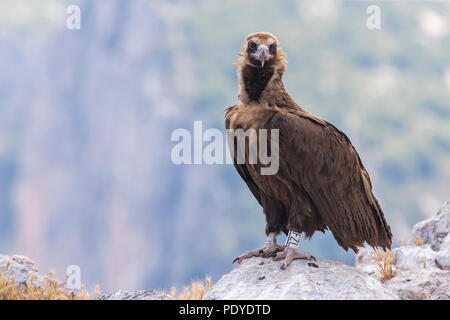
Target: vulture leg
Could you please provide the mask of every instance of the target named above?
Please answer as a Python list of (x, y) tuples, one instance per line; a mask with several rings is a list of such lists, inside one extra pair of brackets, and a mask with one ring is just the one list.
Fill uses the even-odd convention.
[(233, 263), (237, 261), (239, 264), (244, 260), (253, 257), (266, 257), (271, 256), (277, 253), (278, 252), (283, 251), (284, 247), (285, 246), (281, 246), (276, 243), (276, 234), (274, 233), (270, 233), (266, 241), (264, 247), (249, 251), (241, 255), (233, 260)]
[(283, 251), (279, 252), (274, 256), (272, 258), (273, 261), (277, 261), (284, 258), (283, 264), (280, 269), (285, 270), (293, 260), (298, 259), (312, 260), (316, 261), (315, 257), (309, 254), (303, 254), (298, 251), (298, 247), (300, 240), (301, 234), (290, 230), (287, 237), (286, 241), (286, 245)]

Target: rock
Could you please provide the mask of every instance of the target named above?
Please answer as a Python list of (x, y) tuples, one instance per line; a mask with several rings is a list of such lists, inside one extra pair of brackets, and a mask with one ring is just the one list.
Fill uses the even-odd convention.
[(432, 300), (450, 300), (450, 283), (447, 278), (446, 282), (439, 286), (439, 287), (432, 291), (430, 298)]
[(378, 271), (379, 270), (378, 266), (377, 255), (376, 251), (373, 248), (369, 247), (363, 247), (365, 248), (360, 248), (359, 252), (355, 257), (355, 266), (366, 274), (374, 276)]
[(418, 223), (413, 227), (413, 235), (421, 238), (426, 244), (430, 244), (433, 250), (439, 250), (442, 243), (449, 233), (450, 229), (450, 201), (447, 201), (440, 209), (437, 214), (428, 219)]
[(203, 298), (207, 300), (226, 299), (249, 299), (253, 300), (268, 299), (337, 299), (341, 300), (362, 299), (398, 299), (397, 295), (378, 280), (366, 274), (360, 270), (342, 263), (323, 260), (316, 262), (319, 268), (308, 266), (308, 261), (296, 260), (285, 270), (280, 270), (282, 261), (273, 262), (269, 259), (261, 258), (252, 258), (245, 261), (232, 271), (221, 278)]
[[(397, 294), (400, 299), (450, 299), (450, 236), (448, 232), (450, 228), (450, 200), (440, 208), (438, 213), (429, 219), (416, 224), (413, 229), (413, 233), (424, 240), (424, 245), (414, 245), (412, 241), (407, 245), (392, 249), (392, 268), (394, 272), (398, 272), (396, 276), (384, 282), (385, 286)], [(363, 272), (376, 278), (381, 280), (381, 270), (378, 264), (383, 263), (381, 257), (378, 257), (375, 250), (364, 248), (356, 255), (355, 266)]]
[(417, 246), (405, 246), (393, 249), (392, 251), (393, 255), (393, 262), (394, 266), (398, 269), (405, 270), (413, 270), (429, 268), (438, 268), (435, 262), (438, 255), (437, 252), (433, 251), (428, 243), (427, 245)]
[(440, 249), (436, 258), (436, 265), (441, 269), (446, 270), (450, 270), (450, 234), (448, 234), (444, 239), (440, 246)]
[(435, 260), (435, 263), (437, 267), (443, 270), (450, 270), (450, 249), (446, 249), (445, 251), (443, 250), (440, 251)]
[(120, 290), (112, 294), (104, 294), (99, 296), (96, 300), (174, 300), (171, 296), (163, 292), (150, 290), (140, 290), (132, 291)]
[[(269, 259), (259, 258), (254, 258), (246, 260), (232, 271), (221, 278), (204, 297), (204, 299), (337, 299), (345, 300), (354, 299), (450, 299), (450, 234), (450, 200), (433, 217), (414, 226), (413, 233), (424, 240), (424, 245), (413, 245), (414, 241), (407, 245), (392, 249), (391, 253), (378, 252), (371, 248), (362, 248), (356, 256), (355, 267), (336, 262), (321, 260), (317, 262), (318, 268), (309, 266), (307, 261), (296, 260), (284, 271), (280, 270), (281, 261), (274, 262)], [(388, 277), (382, 275), (381, 266), (392, 269)]]
[[(440, 268), (436, 261), (442, 254), (431, 249), (431, 245), (424, 245), (420, 246), (404, 246), (392, 249), (393, 264), (394, 270), (412, 270), (430, 268)], [(377, 271), (380, 261), (377, 257), (377, 252), (371, 248), (363, 248), (356, 256), (354, 265), (364, 272), (370, 275), (374, 275)], [(381, 251), (383, 255), (385, 253)], [(445, 264), (444, 259), (443, 262)]]
[(408, 271), (399, 270), (398, 274), (393, 278), (385, 282), (385, 285), (396, 293), (401, 299), (406, 300), (444, 299), (450, 299), (450, 292), (449, 287), (445, 288), (444, 284), (448, 284), (450, 277), (450, 273), (446, 271), (427, 269), (420, 270), (406, 270)]
[(0, 255), (0, 273), (8, 280), (15, 280), (15, 286), (17, 290), (21, 288), (25, 290), (27, 287), (27, 281), (28, 283), (33, 276), (33, 284), (42, 284), (45, 278), (38, 274), (38, 270), (35, 266), (33, 261), (25, 256), (19, 255), (14, 255), (10, 256), (6, 255)]
[(450, 234), (448, 234), (444, 239), (440, 246), (440, 250), (443, 250), (450, 249)]

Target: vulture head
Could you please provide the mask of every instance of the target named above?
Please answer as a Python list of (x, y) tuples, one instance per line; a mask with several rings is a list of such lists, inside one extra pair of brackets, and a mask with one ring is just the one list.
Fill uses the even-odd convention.
[[(263, 91), (270, 92), (278, 92), (282, 85), (281, 80), (283, 74), (287, 68), (287, 63), (285, 59), (286, 55), (279, 46), (278, 39), (272, 34), (265, 32), (256, 32), (248, 35), (242, 48), (241, 52), (238, 53), (239, 58), (235, 65), (238, 65), (237, 72), (239, 87), (238, 98), (242, 103), (247, 104), (256, 102), (260, 103), (268, 98), (263, 95)], [(275, 84), (276, 86), (275, 90), (269, 89)]]
[(238, 64), (242, 67), (246, 65), (257, 69), (271, 68), (278, 69), (283, 72), (286, 70), (286, 66), (285, 55), (279, 45), (278, 39), (272, 34), (265, 32), (258, 32), (250, 34), (246, 37), (246, 41), (239, 55), (240, 57)]

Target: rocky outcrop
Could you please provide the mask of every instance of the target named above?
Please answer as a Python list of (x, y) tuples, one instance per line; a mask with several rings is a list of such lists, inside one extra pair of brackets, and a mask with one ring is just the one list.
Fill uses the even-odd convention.
[[(391, 279), (385, 281), (385, 285), (396, 293), (400, 299), (450, 299), (450, 237), (449, 233), (450, 227), (450, 201), (447, 201), (433, 217), (418, 223), (413, 227), (412, 236), (403, 246), (392, 249), (392, 269), (396, 276)], [(369, 275), (381, 280), (383, 277), (380, 266), (383, 265), (383, 254), (372, 249), (364, 248), (356, 257), (356, 267)]]
[(448, 237), (450, 230), (450, 201), (447, 201), (440, 209), (437, 214), (428, 219), (418, 223), (414, 226), (412, 231), (414, 236), (421, 238), (425, 243), (430, 245), (433, 250), (440, 251), (442, 243), (446, 242), (447, 250), (450, 243), (450, 238)]
[(104, 294), (99, 296), (96, 300), (174, 300), (171, 296), (163, 292), (150, 290), (140, 290), (132, 291), (120, 290), (112, 294)]
[(204, 299), (309, 299), (317, 300), (322, 299), (338, 299), (342, 300), (353, 299), (398, 299), (397, 295), (378, 280), (356, 268), (337, 262), (323, 260), (317, 261), (318, 269), (306, 261), (296, 260), (285, 270), (280, 269), (282, 261), (274, 262), (270, 259), (260, 258), (253, 258), (244, 261), (241, 265), (222, 277), (205, 296)]
[(42, 284), (44, 280), (44, 277), (38, 274), (38, 270), (35, 265), (33, 261), (26, 257), (21, 255), (15, 255), (9, 256), (0, 254), (0, 275), (4, 277), (8, 281), (14, 280), (16, 290), (22, 289), (26, 290), (28, 282), (32, 281), (33, 284)]
[(367, 248), (362, 249), (356, 257), (355, 267), (336, 262), (321, 260), (317, 262), (318, 268), (313, 267), (306, 261), (293, 261), (286, 271), (280, 270), (281, 262), (274, 262), (269, 259), (253, 258), (245, 261), (231, 272), (223, 276), (211, 289), (203, 299), (339, 299), (343, 300), (354, 299), (450, 299), (450, 255), (449, 246), (450, 238), (449, 234), (450, 226), (450, 202), (448, 202), (431, 218), (414, 225), (412, 238), (403, 246), (393, 249), (391, 253), (386, 253)]
[(446, 300), (450, 299), (450, 288), (448, 287), (450, 276), (448, 271), (424, 269), (425, 270), (419, 270), (415, 270), (401, 271), (393, 278), (384, 282), (385, 286), (394, 292), (401, 300), (423, 300), (427, 299), (436, 300)]

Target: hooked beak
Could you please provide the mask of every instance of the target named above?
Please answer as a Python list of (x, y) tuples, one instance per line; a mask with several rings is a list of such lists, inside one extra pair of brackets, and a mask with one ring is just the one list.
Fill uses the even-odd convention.
[(259, 46), (256, 52), (251, 55), (256, 59), (260, 61), (261, 65), (262, 69), (263, 68), (265, 63), (273, 57), (269, 52), (269, 48), (265, 45), (263, 45), (263, 44)]

